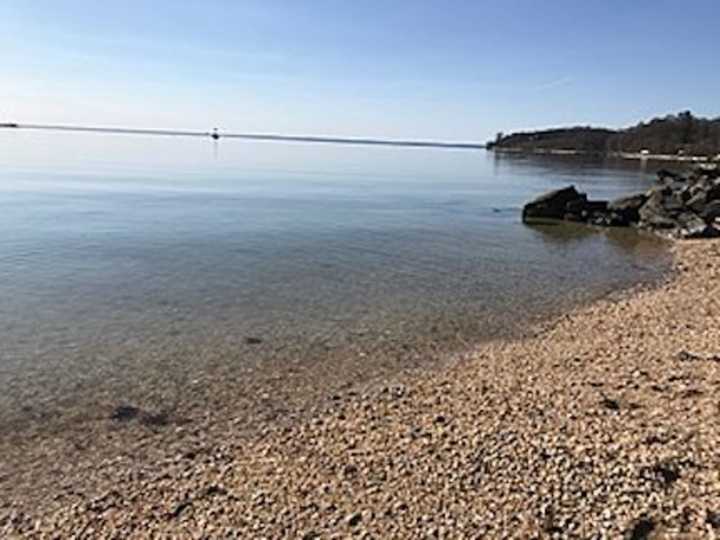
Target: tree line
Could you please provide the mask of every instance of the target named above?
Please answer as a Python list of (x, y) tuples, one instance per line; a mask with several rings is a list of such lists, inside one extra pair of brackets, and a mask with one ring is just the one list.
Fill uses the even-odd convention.
[(531, 151), (560, 150), (602, 154), (619, 152), (630, 153), (638, 153), (646, 151), (652, 154), (680, 154), (698, 156), (716, 156), (720, 154), (720, 118), (711, 119), (695, 117), (689, 110), (681, 113), (651, 120), (626, 129), (616, 130), (602, 128), (582, 127), (560, 128), (529, 132), (522, 132), (506, 135), (499, 133), (494, 141), (488, 142), (487, 147)]

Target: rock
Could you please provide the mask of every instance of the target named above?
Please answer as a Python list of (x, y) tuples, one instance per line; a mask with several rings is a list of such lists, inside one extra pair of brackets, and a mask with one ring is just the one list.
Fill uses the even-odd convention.
[(714, 184), (709, 187), (707, 195), (707, 200), (712, 201), (720, 199), (720, 180), (716, 180)]
[(347, 525), (350, 527), (354, 527), (358, 525), (362, 520), (362, 514), (359, 512), (357, 512), (352, 514), (347, 517)]
[(698, 169), (690, 174), (683, 175), (664, 170), (658, 172), (659, 183), (647, 192), (623, 197), (610, 202), (588, 200), (587, 195), (579, 192), (573, 186), (549, 192), (526, 204), (523, 209), (523, 221), (527, 222), (536, 219), (559, 219), (602, 226), (628, 226), (632, 225), (675, 238), (706, 238), (720, 236), (720, 228), (714, 227), (714, 221), (720, 219), (720, 178), (712, 177), (705, 169)]
[(637, 223), (640, 219), (639, 209), (646, 203), (648, 198), (646, 194), (638, 194), (619, 198), (608, 203), (607, 210), (626, 223)]
[(686, 202), (686, 206), (691, 210), (697, 213), (702, 213), (707, 204), (707, 191), (701, 189), (697, 189), (692, 197)]
[(626, 540), (647, 540), (650, 536), (656, 526), (654, 521), (652, 519), (643, 517), (639, 519), (626, 531), (625, 536)]
[(249, 345), (255, 345), (263, 343), (263, 340), (258, 337), (250, 336), (245, 338), (245, 343)]
[(581, 197), (570, 201), (566, 203), (564, 208), (566, 213), (571, 214), (581, 214), (587, 207), (588, 202), (586, 197)]
[(672, 217), (663, 206), (661, 202), (649, 201), (639, 209), (639, 215), (640, 219), (639, 224), (642, 228), (654, 229), (670, 229), (675, 228), (677, 224)]
[(678, 180), (681, 178), (679, 174), (673, 172), (666, 169), (660, 169), (656, 174), (657, 178), (659, 182), (663, 183), (669, 180), (674, 181)]
[(122, 405), (117, 407), (110, 416), (110, 420), (122, 422), (131, 420), (136, 418), (140, 415), (141, 411), (139, 408), (133, 406), (127, 405)]
[(159, 427), (166, 426), (170, 423), (170, 419), (167, 413), (163, 412), (158, 413), (144, 412), (140, 417), (140, 422), (144, 425), (154, 427)]
[(592, 213), (593, 212), (603, 212), (607, 211), (608, 207), (608, 201), (587, 201), (585, 207), (585, 211)]
[(358, 468), (354, 465), (350, 464), (344, 467), (343, 471), (343, 475), (346, 477), (351, 477), (356, 476), (358, 472)]
[(606, 408), (611, 410), (616, 411), (620, 410), (620, 405), (619, 401), (605, 397), (604, 396), (600, 403), (602, 406)]
[(668, 488), (680, 478), (680, 472), (676, 467), (669, 463), (659, 463), (642, 471), (653, 480), (659, 483), (663, 487)]
[(702, 238), (710, 238), (720, 236), (720, 230), (717, 229), (710, 225), (702, 218), (693, 213), (684, 213), (678, 217), (677, 221), (679, 225), (678, 236), (681, 238), (689, 239)]
[(578, 192), (573, 185), (572, 186), (548, 192), (540, 196), (524, 206), (522, 214), (523, 221), (535, 219), (562, 219), (567, 212), (566, 206), (574, 201), (587, 201), (586, 196)]
[(172, 509), (174, 510), (169, 511), (167, 515), (168, 519), (174, 519), (179, 517), (181, 513), (192, 505), (192, 502), (189, 500), (183, 500)]
[(707, 225), (704, 220), (695, 214), (690, 212), (686, 212), (677, 217), (677, 221), (681, 228), (679, 232), (680, 236), (684, 238), (700, 238), (704, 236)]
[(700, 214), (700, 215), (707, 223), (711, 223), (720, 217), (720, 200), (715, 200), (706, 205)]
[(720, 529), (720, 514), (707, 509), (706, 518), (706, 523), (714, 529)]
[(689, 362), (698, 361), (702, 360), (702, 357), (696, 354), (689, 352), (685, 350), (681, 350), (677, 355), (677, 359), (683, 362)]
[(583, 216), (579, 213), (565, 213), (562, 218), (562, 219), (566, 221), (577, 222), (582, 222), (584, 221)]
[[(712, 164), (702, 164), (697, 167), (693, 173), (693, 174), (706, 176), (711, 179), (715, 179), (720, 178), (720, 166), (716, 163)], [(715, 161), (720, 161), (720, 155), (718, 155)]]
[(223, 487), (213, 484), (204, 489), (201, 493), (199, 497), (213, 497), (217, 495), (226, 495), (227, 491)]

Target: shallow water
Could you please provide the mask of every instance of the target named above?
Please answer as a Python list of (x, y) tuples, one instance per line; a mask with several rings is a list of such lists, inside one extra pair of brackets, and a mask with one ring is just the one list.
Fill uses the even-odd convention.
[(233, 373), (245, 379), (269, 361), (324, 362), (323, 371), (332, 372), (335, 358), (359, 355), (352, 368), (334, 376), (351, 380), (376, 367), (359, 359), (382, 350), (417, 350), (440, 343), (465, 343), (521, 328), (529, 319), (660, 275), (667, 265), (663, 243), (630, 231), (597, 231), (579, 226), (527, 227), (520, 222), (521, 203), (543, 190), (572, 183), (600, 199), (647, 188), (651, 172), (636, 162), (609, 163), (572, 158), (504, 156), (472, 151), (261, 144), (222, 141), (218, 149), (206, 141), (102, 136), (0, 133), (0, 364), (0, 427), (16, 426), (28, 418), (48, 423), (87, 405), (151, 401), (159, 408), (182, 401), (186, 387), (211, 372), (232, 387)]

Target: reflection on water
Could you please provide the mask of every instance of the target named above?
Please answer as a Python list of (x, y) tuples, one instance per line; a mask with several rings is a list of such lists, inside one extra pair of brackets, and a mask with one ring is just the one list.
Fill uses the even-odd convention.
[(29, 418), (48, 423), (121, 402), (154, 403), (158, 409), (222, 399), (223, 391), (236, 396), (253, 380), (280, 376), (289, 379), (302, 366), (313, 366), (316, 387), (331, 378), (351, 380), (373, 377), (427, 357), (424, 351), (444, 347), (449, 350), (477, 339), (518, 330), (533, 315), (558, 309), (658, 275), (663, 267), (663, 243), (628, 231), (601, 231), (576, 225), (526, 227), (519, 221), (521, 204), (539, 192), (572, 182), (598, 199), (645, 188), (650, 180), (636, 163), (611, 164), (574, 159), (505, 157), (479, 152), (248, 144), (224, 145), (220, 153), (188, 141), (124, 140), (66, 137), (60, 142), (63, 152), (45, 153), (57, 139), (9, 139), (0, 143), (0, 330), (4, 342), (0, 357), (0, 425), (24, 425)]

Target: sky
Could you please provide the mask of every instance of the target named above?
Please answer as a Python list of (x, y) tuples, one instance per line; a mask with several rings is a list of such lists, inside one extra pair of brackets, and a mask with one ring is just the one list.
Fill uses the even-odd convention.
[(626, 126), (654, 116), (689, 109), (701, 116), (720, 116), (720, 31), (720, 3), (716, 0), (479, 0), (469, 1), (449, 0), (136, 0), (1, 0), (0, 5), (0, 121), (201, 129), (216, 127), (232, 131), (484, 141), (499, 132), (563, 125)]

